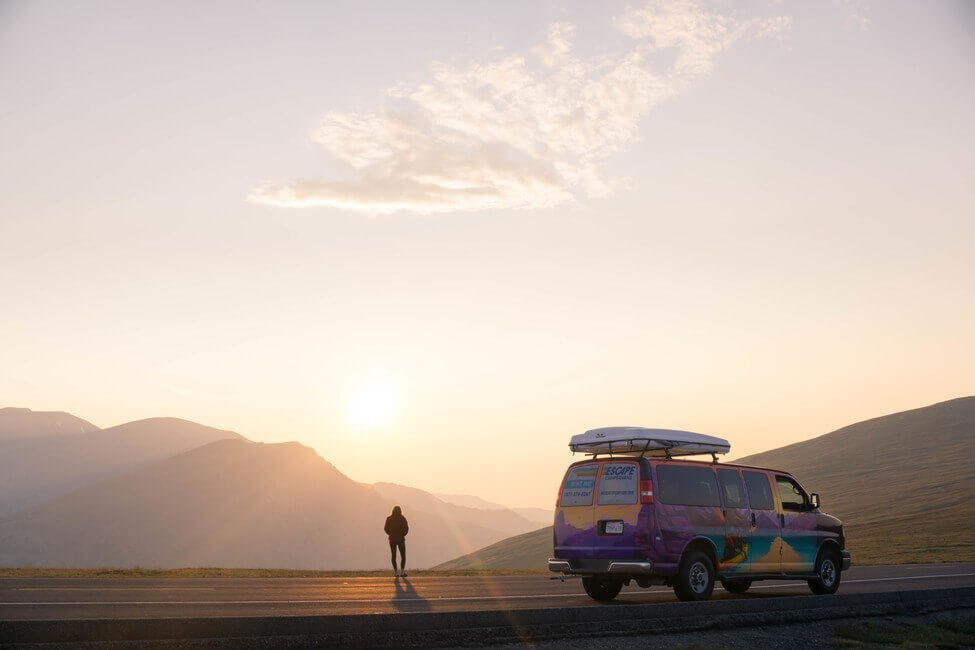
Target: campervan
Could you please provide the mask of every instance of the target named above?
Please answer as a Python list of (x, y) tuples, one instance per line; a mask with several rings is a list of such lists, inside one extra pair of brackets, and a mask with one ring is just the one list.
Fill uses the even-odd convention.
[[(710, 597), (716, 580), (729, 592), (743, 594), (756, 580), (805, 579), (815, 594), (836, 593), (842, 572), (852, 564), (840, 520), (822, 511), (818, 493), (810, 493), (787, 471), (718, 462), (717, 455), (730, 452), (728, 440), (685, 431), (631, 427), (614, 427), (591, 430), (571, 438), (570, 450), (587, 454), (587, 459), (570, 464), (560, 486), (554, 524), (554, 557), (547, 562), (551, 572), (581, 576), (586, 593), (598, 601), (613, 600), (624, 585), (634, 582), (643, 587), (662, 584), (671, 586), (680, 600), (704, 600)], [(710, 455), (710, 460), (688, 460), (693, 455)]]

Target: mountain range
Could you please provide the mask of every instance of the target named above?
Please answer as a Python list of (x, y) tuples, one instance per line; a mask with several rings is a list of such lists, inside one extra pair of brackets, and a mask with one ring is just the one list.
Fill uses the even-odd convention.
[[(171, 456), (217, 440), (243, 437), (233, 432), (216, 429), (176, 418), (151, 418), (104, 429), (100, 429), (82, 419), (63, 413), (32, 412), (27, 409), (1, 409), (0, 414), (0, 430), (9, 432), (0, 442), (0, 517), (61, 494), (83, 485), (147, 466)], [(28, 433), (19, 436), (13, 433), (19, 426)]]
[(237, 434), (174, 418), (154, 418), (102, 429), (67, 414), (48, 414), (19, 409), (0, 410), (0, 431), (25, 431), (0, 441), (0, 566), (95, 567), (169, 567), (202, 566), (336, 569), (384, 568), (389, 552), (381, 526), (395, 503), (402, 506), (412, 525), (409, 549), (410, 566), (429, 566), (535, 528), (539, 524), (503, 507), (473, 508), (450, 503), (422, 490), (388, 483), (371, 485), (355, 482), (309, 448), (295, 442), (275, 444), (254, 443)]
[[(733, 461), (739, 463), (788, 471), (795, 475), (807, 490), (820, 493), (822, 509), (843, 519), (848, 544), (856, 564), (975, 560), (975, 508), (970, 497), (975, 491), (975, 470), (969, 445), (975, 443), (975, 397), (969, 396), (859, 422), (815, 438)], [(480, 568), (540, 568), (552, 552), (552, 530), (551, 526), (516, 536), (434, 567), (445, 570)]]
[(65, 435), (94, 431), (99, 428), (87, 421), (65, 412), (38, 412), (25, 408), (6, 407), (0, 409), (0, 441), (44, 436)]

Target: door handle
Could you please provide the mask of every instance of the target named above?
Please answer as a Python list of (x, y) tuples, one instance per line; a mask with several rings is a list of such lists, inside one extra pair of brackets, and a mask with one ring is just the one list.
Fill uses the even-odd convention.
[(757, 523), (756, 522), (756, 517), (754, 512), (752, 512), (751, 515), (751, 523), (752, 527), (756, 527)]

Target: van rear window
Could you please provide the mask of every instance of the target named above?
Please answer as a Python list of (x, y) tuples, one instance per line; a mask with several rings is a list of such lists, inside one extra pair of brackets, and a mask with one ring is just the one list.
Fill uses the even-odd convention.
[(597, 469), (596, 464), (572, 467), (569, 471), (565, 479), (560, 500), (560, 506), (591, 506)]
[(624, 463), (604, 463), (599, 483), (598, 492), (598, 504), (633, 504), (637, 503), (638, 476), (636, 464), (629, 462)]
[(717, 483), (714, 472), (707, 467), (673, 466), (658, 465), (656, 470), (658, 481), (657, 495), (661, 502), (673, 505), (710, 506), (720, 506), (721, 502)]

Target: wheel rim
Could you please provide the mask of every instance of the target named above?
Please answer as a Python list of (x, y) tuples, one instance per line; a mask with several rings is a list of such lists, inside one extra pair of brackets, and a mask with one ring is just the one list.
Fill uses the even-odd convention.
[(702, 562), (698, 561), (691, 565), (689, 572), (689, 579), (691, 590), (700, 595), (706, 591), (709, 580), (709, 572), (707, 568)]
[(829, 558), (825, 558), (821, 564), (820, 573), (820, 577), (822, 582), (825, 586), (830, 587), (834, 584), (836, 577), (836, 572), (834, 562)]

